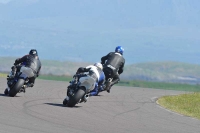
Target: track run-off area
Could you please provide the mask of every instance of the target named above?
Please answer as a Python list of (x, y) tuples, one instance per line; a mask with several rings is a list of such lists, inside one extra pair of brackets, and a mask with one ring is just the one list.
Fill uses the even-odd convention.
[(103, 92), (96, 96), (90, 97), (86, 103), (80, 103), (72, 108), (62, 105), (62, 101), (66, 96), (66, 91), (68, 83), (69, 82), (44, 80), (36, 79), (35, 86), (31, 88), (27, 88), (25, 93), (20, 93), (15, 97), (9, 97), (4, 95), (4, 91), (6, 87), (6, 78), (0, 78), (0, 133), (73, 133), (200, 133), (200, 120), (185, 116), (165, 109), (156, 103), (156, 99), (165, 95), (176, 95), (188, 92), (179, 91), (155, 89), (141, 88), (133, 87), (115, 86), (111, 89), (111, 93)]

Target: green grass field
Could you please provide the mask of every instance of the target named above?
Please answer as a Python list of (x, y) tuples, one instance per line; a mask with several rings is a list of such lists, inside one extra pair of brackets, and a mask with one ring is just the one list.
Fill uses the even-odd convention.
[(184, 94), (173, 96), (165, 96), (158, 99), (158, 103), (162, 106), (175, 112), (177, 112), (181, 114), (193, 117), (200, 119), (200, 93), (198, 92), (199, 93)]
[(0, 77), (6, 77), (7, 75), (8, 74), (2, 73), (0, 73)]
[(72, 77), (70, 76), (62, 76), (48, 75), (41, 75), (37, 78), (40, 79), (49, 80), (62, 81), (68, 81), (72, 80)]
[(159, 82), (155, 82), (139, 81), (120, 81), (118, 85), (125, 86), (138, 87), (149, 88), (160, 89), (171, 90), (186, 91), (196, 92), (200, 92), (200, 85), (183, 84), (179, 83), (171, 83)]

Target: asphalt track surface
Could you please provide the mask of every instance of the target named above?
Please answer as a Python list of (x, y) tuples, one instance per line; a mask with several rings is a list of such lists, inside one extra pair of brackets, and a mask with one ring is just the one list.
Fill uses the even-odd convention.
[(35, 87), (27, 89), (26, 93), (20, 93), (15, 97), (9, 97), (4, 95), (3, 93), (6, 86), (6, 78), (0, 78), (0, 133), (200, 133), (200, 121), (196, 119), (178, 114), (167, 110), (159, 106), (156, 102), (156, 98), (166, 95), (174, 95), (187, 92), (154, 89), (140, 88), (126, 87), (114, 86), (111, 91), (111, 93), (104, 92), (100, 93), (100, 96), (90, 97), (88, 101), (89, 102), (77, 104), (77, 106), (73, 108), (67, 107), (62, 105), (62, 102), (66, 95), (66, 88), (68, 84), (67, 82), (40, 80), (36, 79)]

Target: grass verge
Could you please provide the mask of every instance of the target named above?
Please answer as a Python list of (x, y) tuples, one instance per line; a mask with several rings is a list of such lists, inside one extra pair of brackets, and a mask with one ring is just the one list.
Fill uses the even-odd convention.
[(0, 73), (0, 77), (7, 77), (7, 74), (3, 73)]
[(72, 76), (63, 76), (49, 75), (41, 75), (37, 78), (40, 79), (50, 80), (63, 81), (68, 81), (72, 80)]
[[(41, 75), (37, 78), (40, 79), (49, 80), (62, 81), (68, 81), (72, 80), (72, 76), (63, 76), (49, 75)], [(0, 73), (0, 77), (5, 78), (7, 77), (8, 73)]]
[(160, 89), (171, 90), (185, 91), (196, 92), (200, 92), (200, 85), (196, 84), (197, 85), (185, 84), (177, 83), (173, 83), (157, 82), (152, 82), (144, 81), (140, 81), (134, 80), (136, 81), (120, 81), (118, 85), (125, 86), (137, 87), (148, 88)]
[(158, 99), (158, 103), (162, 106), (175, 112), (188, 116), (194, 117), (198, 119), (200, 119), (200, 93), (194, 92), (195, 93), (188, 94), (184, 94), (173, 96), (164, 96)]

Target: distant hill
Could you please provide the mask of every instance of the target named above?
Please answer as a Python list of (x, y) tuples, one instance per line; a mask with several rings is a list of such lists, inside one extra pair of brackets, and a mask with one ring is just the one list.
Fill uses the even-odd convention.
[(200, 83), (200, 65), (191, 64), (179, 62), (151, 62), (147, 63), (141, 63), (129, 65), (125, 67), (125, 70), (122, 76), (120, 76), (124, 79), (130, 80), (134, 79), (150, 81), (156, 81), (173, 82), (192, 83)]
[[(171, 82), (188, 83), (199, 84), (200, 82), (200, 65), (184, 63), (180, 62), (150, 62), (146, 63), (142, 63), (127, 65), (126, 64), (124, 72), (121, 76), (121, 80), (140, 80), (150, 81)], [(84, 67), (92, 63), (87, 62), (79, 62), (63, 61), (45, 60), (41, 60), (42, 64), (41, 74), (46, 75), (46, 74), (59, 75), (63, 75), (70, 76), (74, 75), (74, 74), (79, 67)], [(15, 58), (11, 57), (0, 57), (0, 72), (8, 72), (11, 70), (10, 68), (14, 62)]]

